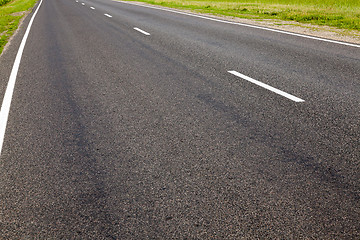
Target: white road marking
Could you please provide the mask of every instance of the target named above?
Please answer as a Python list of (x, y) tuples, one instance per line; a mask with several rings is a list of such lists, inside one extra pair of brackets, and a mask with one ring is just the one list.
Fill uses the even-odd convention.
[(189, 16), (200, 18), (213, 21), (224, 23), (252, 28), (258, 29), (275, 32), (294, 36), (311, 39), (326, 42), (338, 44), (348, 46), (359, 48), (360, 48), (360, 44), (355, 44), (333, 40), (316, 37), (297, 33), (289, 32), (283, 30), (273, 29), (270, 28), (247, 24), (234, 22), (207, 17), (190, 13), (182, 12), (174, 10), (161, 8), (157, 7), (140, 4), (131, 2), (112, 0), (114, 2), (119, 2), (127, 4), (139, 6), (165, 11), (176, 13)]
[(227, 71), (230, 73), (236, 76), (248, 81), (264, 88), (278, 94), (287, 98), (293, 101), (298, 102), (304, 102), (304, 100), (287, 93), (275, 88), (271, 86), (256, 80), (251, 78), (236, 71)]
[(103, 14), (106, 16), (110, 18), (112, 18), (112, 16), (108, 14)]
[(4, 96), (0, 112), (0, 156), (1, 154), (2, 148), (4, 140), (7, 123), (13, 94), (17, 76), (22, 56), (25, 45), (32, 25), (35, 17), (41, 5), (43, 0), (41, 0), (29, 23), (18, 50), (13, 66), (9, 79), (6, 90)]
[(77, 3), (80, 1), (76, 0)]
[(85, 5), (85, 3), (82, 3), (82, 5)]
[(93, 7), (89, 7), (94, 10), (96, 9)]
[(134, 30), (138, 31), (144, 34), (145, 35), (149, 36), (151, 34), (147, 32), (140, 29), (136, 27), (134, 27)]

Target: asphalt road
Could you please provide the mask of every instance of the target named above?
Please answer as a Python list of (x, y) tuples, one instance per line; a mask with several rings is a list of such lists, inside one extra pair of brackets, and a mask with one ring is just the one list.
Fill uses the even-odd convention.
[[(166, 11), (106, 0), (44, 0), (34, 20), (23, 54), (17, 78), (0, 159), (0, 239), (360, 239), (360, 48), (227, 23)], [(31, 14), (0, 59), (0, 99), (4, 95), (12, 66)], [(249, 81), (254, 79), (303, 100), (298, 102)]]

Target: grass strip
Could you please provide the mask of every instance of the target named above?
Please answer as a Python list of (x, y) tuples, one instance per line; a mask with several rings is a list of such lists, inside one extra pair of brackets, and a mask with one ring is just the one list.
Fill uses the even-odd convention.
[[(14, 0), (1, 5), (0, 6), (0, 55), (3, 50), (10, 37), (12, 36), (18, 27), (21, 19), (26, 13), (30, 9), (34, 6), (37, 0)], [(4, 2), (8, 0), (0, 0), (0, 4)]]
[(335, 27), (341, 29), (356, 30), (360, 30), (360, 0), (134, 0), (155, 5), (194, 11), (202, 13), (252, 19), (276, 19), (321, 25)]

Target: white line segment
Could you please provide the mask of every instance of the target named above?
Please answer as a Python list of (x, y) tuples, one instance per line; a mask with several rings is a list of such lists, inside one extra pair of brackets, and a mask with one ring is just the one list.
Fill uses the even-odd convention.
[(134, 30), (138, 31), (144, 34), (145, 35), (149, 36), (151, 34), (147, 32), (136, 27), (134, 27)]
[(291, 100), (297, 102), (304, 102), (304, 100), (287, 93), (275, 88), (271, 86), (256, 80), (251, 78), (236, 71), (227, 71), (230, 73), (236, 76), (248, 81), (266, 89), (278, 94)]
[(82, 3), (82, 5), (85, 5), (85, 3)]
[(122, 1), (112, 0), (114, 2), (118, 2), (133, 5), (149, 8), (165, 11), (176, 13), (189, 16), (200, 18), (213, 21), (229, 24), (242, 26), (252, 28), (258, 29), (275, 32), (294, 36), (311, 39), (326, 42), (338, 44), (348, 46), (359, 48), (360, 48), (360, 44), (355, 44), (333, 40), (316, 37), (297, 33), (289, 32), (282, 30), (275, 29), (264, 27), (253, 25), (242, 23), (233, 22), (209, 17), (199, 15), (195, 14), (178, 11), (174, 10), (156, 7), (137, 3), (129, 2)]
[(95, 10), (95, 8), (93, 7), (89, 7), (93, 10)]
[(110, 18), (112, 18), (112, 16), (108, 14), (103, 14), (106, 16)]
[(1, 154), (2, 148), (4, 140), (7, 123), (13, 94), (17, 76), (22, 56), (25, 45), (32, 25), (35, 17), (41, 5), (43, 0), (41, 0), (29, 23), (18, 50), (13, 66), (9, 79), (6, 90), (4, 96), (0, 112), (0, 156)]

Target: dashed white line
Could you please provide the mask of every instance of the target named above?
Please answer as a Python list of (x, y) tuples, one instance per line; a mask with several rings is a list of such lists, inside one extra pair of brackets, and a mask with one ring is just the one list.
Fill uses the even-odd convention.
[(80, 1), (76, 0), (77, 3)]
[(287, 93), (275, 88), (271, 86), (256, 80), (240, 73), (236, 71), (227, 71), (230, 73), (236, 76), (248, 81), (266, 89), (278, 94), (291, 100), (297, 102), (304, 102), (304, 100)]
[(85, 4), (86, 3), (82, 3), (83, 7)]
[(89, 7), (93, 10), (95, 10), (95, 8), (93, 7)]
[(161, 8), (159, 7), (149, 6), (141, 4), (131, 2), (127, 2), (118, 0), (111, 0), (114, 2), (124, 3), (148, 8), (156, 9), (158, 10), (171, 12), (184, 15), (200, 18), (213, 21), (229, 24), (242, 26), (252, 28), (258, 29), (275, 32), (294, 36), (311, 39), (326, 42), (338, 44), (348, 46), (359, 48), (360, 48), (360, 44), (355, 44), (333, 40), (305, 35), (297, 33), (289, 32), (283, 30), (279, 30), (270, 28), (247, 24), (234, 22), (223, 20), (213, 18), (199, 15), (195, 14), (178, 11), (174, 10)]
[(134, 27), (134, 30), (138, 31), (144, 34), (145, 35), (149, 36), (151, 34), (147, 32), (136, 27)]
[(112, 16), (108, 14), (103, 14), (106, 16), (110, 18), (112, 18)]
[(32, 25), (35, 17), (42, 3), (42, 0), (41, 0), (29, 23), (18, 50), (13, 66), (9, 79), (2, 103), (0, 114), (0, 155), (1, 153), (5, 135), (9, 112), (15, 85), (20, 63), (26, 42)]

